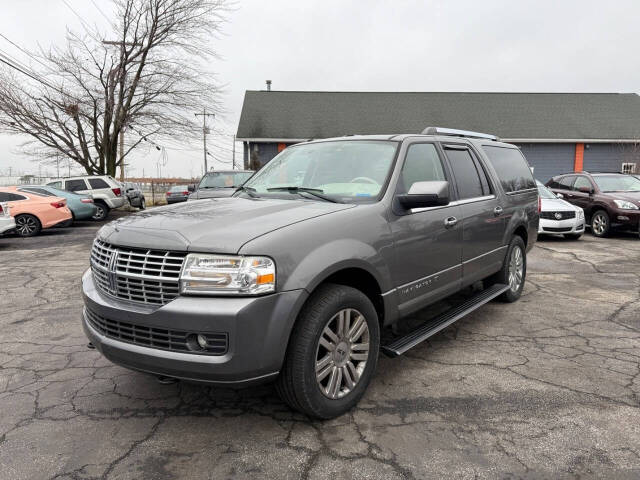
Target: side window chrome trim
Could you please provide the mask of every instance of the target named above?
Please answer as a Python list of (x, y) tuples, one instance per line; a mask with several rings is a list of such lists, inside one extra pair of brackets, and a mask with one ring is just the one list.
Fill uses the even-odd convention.
[(449, 207), (456, 206), (473, 203), (490, 200), (497, 198), (495, 195), (489, 195), (487, 196), (477, 197), (450, 202), (449, 204), (441, 206), (420, 208), (415, 208), (410, 210), (410, 214), (416, 213), (420, 213), (425, 211), (429, 211), (436, 210)]
[[(509, 192), (505, 192), (505, 195), (509, 195), (508, 196), (520, 194), (535, 191), (537, 191), (537, 188), (528, 188), (530, 189), (525, 189)], [(548, 188), (552, 188), (554, 187), (550, 187)]]

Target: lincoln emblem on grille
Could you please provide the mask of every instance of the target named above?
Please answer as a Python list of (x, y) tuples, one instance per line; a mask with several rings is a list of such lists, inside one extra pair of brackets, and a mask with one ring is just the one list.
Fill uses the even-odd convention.
[(117, 286), (116, 269), (119, 252), (116, 249), (111, 252), (110, 258), (108, 264), (108, 269), (109, 289), (114, 292), (117, 291)]

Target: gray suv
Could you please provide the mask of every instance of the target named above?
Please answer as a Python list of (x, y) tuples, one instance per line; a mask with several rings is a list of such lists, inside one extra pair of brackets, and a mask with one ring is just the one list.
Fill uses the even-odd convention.
[[(91, 251), (91, 267), (82, 277), (84, 330), (93, 345), (113, 362), (135, 370), (197, 382), (231, 386), (246, 386), (274, 380), (280, 395), (290, 406), (315, 418), (331, 418), (345, 413), (360, 400), (374, 373), (379, 352), (392, 356), (399, 355), (495, 297), (511, 303), (520, 297), (526, 276), (526, 255), (536, 240), (539, 215), (538, 191), (528, 164), (518, 148), (489, 135), (431, 127), (421, 134), (356, 136), (305, 142), (288, 148), (262, 168), (230, 198), (210, 199), (157, 208), (120, 219), (101, 228)], [(399, 328), (389, 328), (408, 315), (463, 290), (468, 293), (452, 307), (407, 333), (393, 335)]]

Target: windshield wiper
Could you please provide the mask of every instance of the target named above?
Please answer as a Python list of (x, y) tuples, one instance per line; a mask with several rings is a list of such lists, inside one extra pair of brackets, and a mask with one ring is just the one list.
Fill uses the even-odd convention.
[(247, 193), (250, 197), (255, 198), (259, 198), (259, 194), (257, 196), (256, 189), (251, 187), (245, 186), (241, 186), (236, 189), (236, 193), (238, 191), (242, 191)]
[(340, 202), (323, 194), (323, 190), (321, 189), (305, 187), (291, 186), (287, 186), (283, 187), (275, 187), (266, 189), (269, 191), (286, 191), (290, 193), (307, 193), (315, 197), (331, 203), (340, 203)]

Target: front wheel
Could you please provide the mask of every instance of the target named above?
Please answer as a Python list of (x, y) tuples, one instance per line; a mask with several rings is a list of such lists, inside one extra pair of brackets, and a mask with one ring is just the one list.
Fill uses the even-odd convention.
[(334, 418), (347, 412), (357, 404), (369, 384), (376, 367), (379, 350), (380, 332), (377, 313), (370, 299), (357, 289), (341, 285), (327, 284), (318, 288), (309, 299), (299, 316), (291, 336), (284, 364), (276, 385), (279, 395), (291, 407), (312, 417), (324, 419)]
[(520, 297), (524, 287), (526, 275), (526, 251), (525, 244), (522, 238), (516, 235), (512, 239), (507, 250), (502, 269), (490, 278), (490, 283), (501, 283), (509, 286), (509, 289), (499, 296), (498, 300), (509, 303), (517, 301)]
[(609, 216), (606, 211), (600, 210), (595, 212), (591, 220), (591, 230), (593, 235), (597, 237), (605, 237), (608, 235), (610, 228), (610, 220)]
[(140, 205), (139, 209), (141, 210), (145, 210), (146, 208), (145, 198), (143, 196), (140, 200)]
[(22, 214), (15, 217), (16, 228), (15, 230), (18, 235), (22, 237), (31, 237), (36, 235), (40, 232), (42, 227), (40, 222), (37, 217), (29, 214)]

